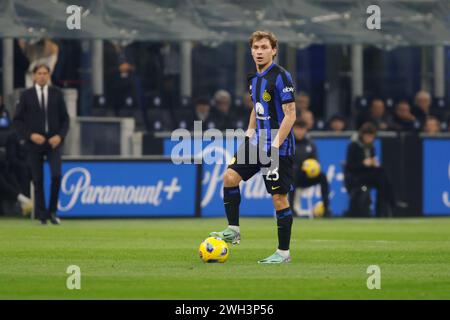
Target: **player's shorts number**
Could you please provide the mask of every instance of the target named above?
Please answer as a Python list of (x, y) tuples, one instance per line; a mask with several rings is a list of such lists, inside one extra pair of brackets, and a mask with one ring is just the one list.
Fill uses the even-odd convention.
[(274, 168), (276, 169), (271, 170), (270, 169), (267, 173), (266, 179), (270, 181), (277, 181), (279, 178), (278, 167)]

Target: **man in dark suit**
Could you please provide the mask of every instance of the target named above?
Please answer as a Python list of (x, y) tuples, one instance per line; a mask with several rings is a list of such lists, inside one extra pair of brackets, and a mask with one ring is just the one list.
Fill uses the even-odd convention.
[[(59, 224), (60, 222), (56, 215), (61, 178), (61, 163), (62, 143), (68, 131), (69, 125), (69, 118), (63, 96), (61, 91), (55, 87), (49, 85), (50, 75), (50, 68), (42, 64), (36, 66), (33, 70), (35, 85), (23, 92), (17, 106), (15, 116), (13, 122), (20, 135), (27, 140), (29, 147), (29, 160), (34, 187), (36, 215), (42, 224), (46, 224), (48, 219), (53, 224)], [(48, 161), (50, 166), (51, 176), (51, 190), (49, 208), (47, 211), (45, 204), (44, 189), (43, 183), (44, 179), (43, 170), (44, 156)]]
[[(376, 136), (377, 128), (373, 123), (367, 122), (362, 125), (358, 132), (357, 137), (354, 137), (352, 142), (348, 145), (347, 150), (345, 170), (345, 184), (346, 188), (350, 194), (364, 187), (365, 192), (369, 188), (374, 188), (377, 190), (376, 213), (376, 217), (385, 217), (390, 215), (389, 211), (393, 209), (406, 208), (407, 204), (405, 202), (396, 200), (393, 187), (389, 178), (384, 168), (380, 164), (376, 156), (375, 151), (374, 143)], [(359, 212), (349, 212), (350, 215), (354, 215)]]

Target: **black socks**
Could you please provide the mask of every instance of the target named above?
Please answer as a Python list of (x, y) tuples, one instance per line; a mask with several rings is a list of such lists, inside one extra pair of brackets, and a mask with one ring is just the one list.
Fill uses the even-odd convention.
[(278, 249), (283, 250), (289, 250), (290, 241), (291, 235), (291, 228), (293, 223), (293, 219), (292, 212), (290, 207), (283, 209), (276, 212), (278, 231), (278, 236), (279, 244)]
[(227, 217), (229, 225), (239, 226), (239, 207), (241, 200), (241, 198), (239, 186), (235, 187), (224, 187), (223, 191), (224, 197), (224, 204)]

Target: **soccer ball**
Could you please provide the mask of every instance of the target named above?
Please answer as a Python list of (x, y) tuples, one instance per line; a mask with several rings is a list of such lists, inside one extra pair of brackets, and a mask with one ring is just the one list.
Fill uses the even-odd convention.
[(313, 209), (313, 213), (315, 217), (323, 217), (324, 213), (325, 213), (325, 209), (324, 205), (322, 201), (320, 201), (316, 203)]
[(203, 262), (208, 263), (213, 263), (217, 262), (222, 263), (226, 262), (229, 256), (229, 249), (228, 245), (225, 241), (220, 238), (216, 237), (209, 237), (203, 241), (200, 245), (199, 250), (199, 255)]
[(302, 170), (305, 171), (306, 175), (310, 178), (314, 178), (316, 177), (320, 174), (321, 170), (321, 169), (320, 165), (318, 161), (314, 159), (307, 159), (303, 162), (302, 166)]

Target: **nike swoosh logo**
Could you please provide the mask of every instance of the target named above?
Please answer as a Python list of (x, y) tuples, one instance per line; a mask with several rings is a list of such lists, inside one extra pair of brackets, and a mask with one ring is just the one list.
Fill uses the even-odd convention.
[(231, 203), (229, 202), (224, 202), (224, 205)]
[(272, 188), (271, 186), (272, 190), (275, 190), (281, 187), (282, 186), (275, 186), (277, 187), (272, 186)]

